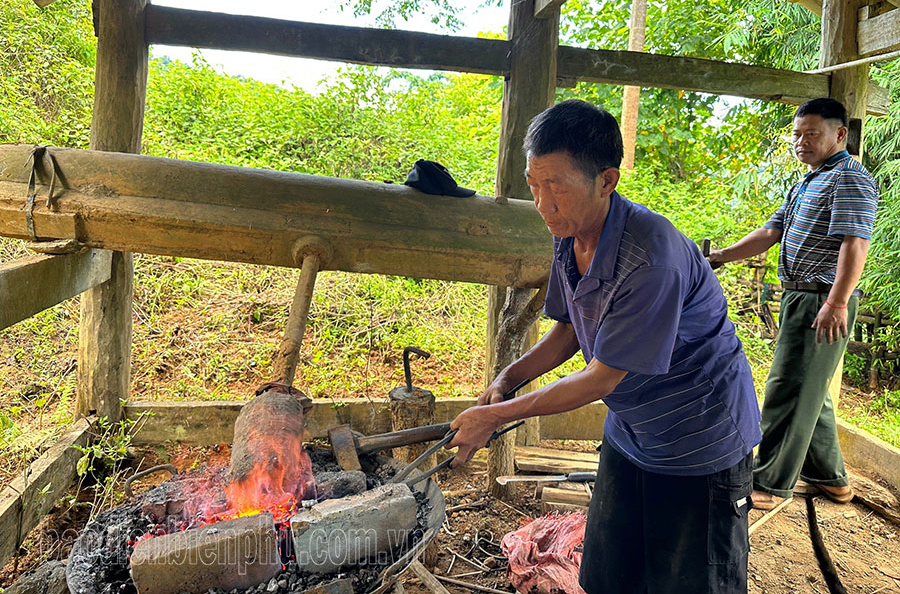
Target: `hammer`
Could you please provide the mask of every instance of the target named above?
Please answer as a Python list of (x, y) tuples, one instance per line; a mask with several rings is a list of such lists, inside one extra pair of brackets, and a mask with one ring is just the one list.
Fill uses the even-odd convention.
[(353, 433), (349, 425), (345, 424), (329, 429), (328, 433), (335, 459), (343, 470), (361, 470), (359, 456), (373, 453), (386, 449), (405, 446), (437, 440), (443, 437), (450, 430), (450, 422), (418, 427), (370, 436), (358, 436)]
[[(390, 448), (406, 446), (426, 442), (438, 440), (444, 437), (450, 429), (450, 423), (446, 422), (369, 436), (358, 436), (353, 433), (349, 425), (345, 424), (329, 429), (328, 433), (334, 457), (339, 465), (343, 470), (361, 470), (359, 455), (369, 454)], [(504, 400), (511, 398), (514, 394), (532, 380), (525, 380), (504, 395)]]

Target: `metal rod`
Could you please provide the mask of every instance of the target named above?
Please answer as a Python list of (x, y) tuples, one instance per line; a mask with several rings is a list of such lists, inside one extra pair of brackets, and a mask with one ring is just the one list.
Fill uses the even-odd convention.
[(900, 50), (896, 50), (889, 53), (871, 56), (834, 65), (817, 69), (804, 71), (803, 74), (823, 74), (861, 65), (867, 64), (880, 61), (889, 60), (900, 56)]

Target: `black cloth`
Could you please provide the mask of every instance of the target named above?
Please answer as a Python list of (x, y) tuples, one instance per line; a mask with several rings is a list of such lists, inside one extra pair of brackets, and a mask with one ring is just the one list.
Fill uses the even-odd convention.
[(748, 516), (752, 486), (752, 454), (747, 456), (733, 467), (709, 475), (693, 476), (664, 475), (645, 471), (634, 465), (609, 443), (602, 446), (595, 487), (589, 509), (579, 583), (588, 594), (691, 594), (700, 593), (733, 594), (747, 592), (748, 555), (749, 551)]

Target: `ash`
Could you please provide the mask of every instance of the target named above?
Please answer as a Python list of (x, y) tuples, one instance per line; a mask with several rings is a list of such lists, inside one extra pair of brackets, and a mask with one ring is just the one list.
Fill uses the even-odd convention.
[[(67, 567), (67, 581), (72, 594), (138, 594), (129, 572), (129, 561), (135, 545), (145, 534), (160, 535), (173, 532), (171, 519), (160, 518), (156, 520), (149, 514), (142, 514), (148, 503), (163, 505), (177, 493), (191, 490), (193, 486), (214, 484), (222, 480), (225, 468), (205, 468), (201, 467), (172, 479), (136, 497), (134, 502), (102, 513), (86, 527), (75, 543)], [(302, 593), (307, 589), (336, 580), (350, 579), (354, 594), (363, 594), (377, 586), (384, 571), (399, 559), (423, 538), (432, 506), (425, 494), (414, 490), (417, 505), (417, 525), (408, 538), (389, 558), (370, 559), (334, 574), (313, 574), (305, 572), (292, 558), (286, 559), (282, 571), (269, 581), (247, 589), (209, 589), (208, 594)], [(386, 484), (398, 470), (386, 464), (377, 464), (375, 456), (362, 456), (360, 460), (366, 472), (367, 490)], [(306, 445), (315, 473), (341, 471), (329, 449)], [(277, 532), (287, 535), (281, 543), (282, 552), (290, 544), (289, 528), (284, 524), (276, 524)], [(180, 529), (195, 527), (192, 521)]]

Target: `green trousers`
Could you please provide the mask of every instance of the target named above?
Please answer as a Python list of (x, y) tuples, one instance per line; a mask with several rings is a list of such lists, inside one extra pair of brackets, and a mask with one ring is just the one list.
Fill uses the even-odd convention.
[[(790, 497), (799, 476), (809, 483), (830, 486), (846, 486), (848, 482), (838, 439), (834, 408), (828, 390), (828, 385), (849, 339), (843, 338), (829, 345), (826, 341), (817, 344), (812, 323), (827, 298), (827, 294), (786, 290), (781, 301), (780, 326), (773, 362), (767, 382), (761, 425), (763, 437), (757, 451), (754, 473), (754, 489), (782, 497)], [(859, 299), (853, 296), (848, 305), (848, 329), (853, 328)]]

